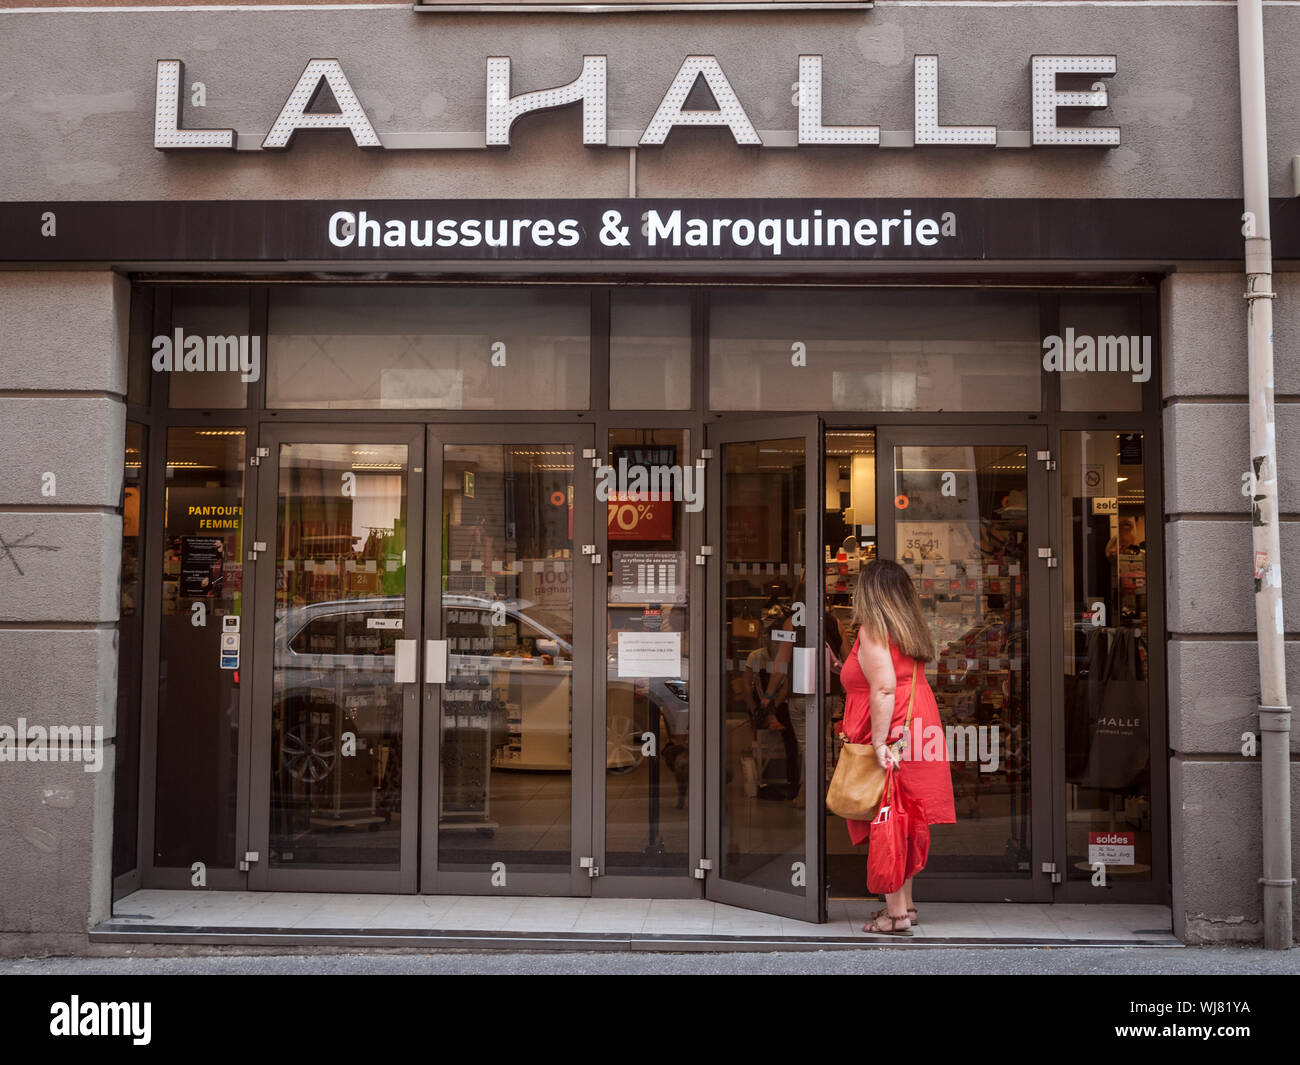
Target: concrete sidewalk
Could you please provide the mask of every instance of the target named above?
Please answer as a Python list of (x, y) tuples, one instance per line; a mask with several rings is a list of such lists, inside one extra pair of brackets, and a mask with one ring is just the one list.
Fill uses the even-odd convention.
[(1182, 946), (1172, 934), (1170, 909), (1161, 906), (920, 903), (919, 920), (910, 938), (866, 934), (861, 928), (880, 903), (869, 900), (831, 901), (827, 924), (818, 925), (701, 900), (624, 899), (170, 891), (140, 890), (116, 902), (113, 917), (92, 931), (92, 943), (372, 947), (424, 946), (462, 949), (595, 950), (791, 950), (891, 946)]

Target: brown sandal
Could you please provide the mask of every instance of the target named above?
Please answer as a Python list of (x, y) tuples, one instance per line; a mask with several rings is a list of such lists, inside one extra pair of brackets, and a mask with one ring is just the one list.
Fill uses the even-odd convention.
[[(908, 907), (908, 917), (912, 925), (919, 924), (919, 916), (916, 907)], [(871, 915), (873, 919), (878, 918), (883, 915), (888, 916), (887, 907), (883, 907)]]
[[(905, 936), (909, 937), (913, 935), (910, 920), (907, 916), (895, 917), (885, 912), (882, 917), (890, 922), (890, 927), (887, 929), (880, 927), (882, 915), (878, 913), (870, 924), (863, 926), (863, 932), (870, 934), (874, 934), (898, 936)], [(899, 922), (908, 922), (905, 927), (899, 928)]]

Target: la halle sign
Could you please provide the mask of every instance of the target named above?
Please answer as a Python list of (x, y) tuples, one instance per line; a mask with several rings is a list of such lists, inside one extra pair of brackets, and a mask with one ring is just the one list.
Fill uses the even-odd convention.
[[(455, 144), (414, 134), (389, 135), (394, 142), (386, 145), (371, 124), (338, 58), (310, 59), (259, 147), (269, 151), (289, 149), (296, 134), (305, 130), (348, 130), (359, 148), (509, 147), (513, 123), (527, 114), (580, 103), (584, 146), (611, 146), (607, 120), (607, 56), (586, 55), (577, 78), (553, 88), (511, 95), (511, 58), (487, 58), (485, 132)], [(1062, 113), (1078, 115), (1108, 107), (1108, 93), (1103, 81), (1083, 82), (1116, 74), (1115, 55), (1034, 55), (1030, 60), (1028, 89), (1032, 113), (1032, 134), (1000, 142), (996, 125), (942, 125), (939, 114), (939, 61), (936, 55), (915, 55), (914, 60), (914, 128), (908, 141), (883, 146), (1071, 146), (1114, 147), (1121, 143), (1118, 127), (1059, 125)], [(715, 55), (687, 55), (638, 140), (613, 146), (660, 147), (676, 127), (727, 127), (738, 146), (765, 145)], [(164, 151), (235, 149), (240, 135), (233, 129), (196, 129), (183, 126), (184, 66), (179, 59), (157, 61), (154, 148)], [(822, 55), (800, 55), (793, 102), (799, 115), (794, 140), (777, 146), (882, 146), (880, 125), (824, 125), (822, 118)], [(718, 107), (710, 110), (685, 109), (686, 100), (700, 79), (707, 85)], [(321, 113), (312, 106), (327, 86), (339, 110)], [(1059, 78), (1070, 77), (1074, 87), (1060, 87)]]

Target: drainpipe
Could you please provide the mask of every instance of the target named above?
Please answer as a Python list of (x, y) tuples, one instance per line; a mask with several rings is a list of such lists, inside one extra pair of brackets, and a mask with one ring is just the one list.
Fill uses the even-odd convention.
[(1246, 293), (1248, 329), (1249, 429), (1253, 483), (1252, 531), (1260, 693), (1259, 715), (1262, 801), (1263, 917), (1266, 949), (1285, 950), (1292, 946), (1292, 893), (1289, 762), (1290, 710), (1287, 706), (1274, 403), (1271, 242), (1270, 237), (1262, 11), (1262, 0), (1237, 0), (1242, 135)]

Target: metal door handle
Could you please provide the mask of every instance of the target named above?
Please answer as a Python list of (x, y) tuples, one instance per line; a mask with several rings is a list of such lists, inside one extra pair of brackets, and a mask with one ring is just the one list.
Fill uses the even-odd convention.
[(432, 684), (439, 684), (446, 683), (447, 677), (447, 662), (448, 640), (426, 640), (426, 660), (425, 683)]
[(816, 694), (815, 656), (812, 649), (795, 647), (793, 651), (792, 662), (792, 690), (798, 694)]
[(400, 639), (395, 641), (394, 682), (398, 684), (409, 683), (415, 683), (416, 677), (417, 641), (412, 639)]

